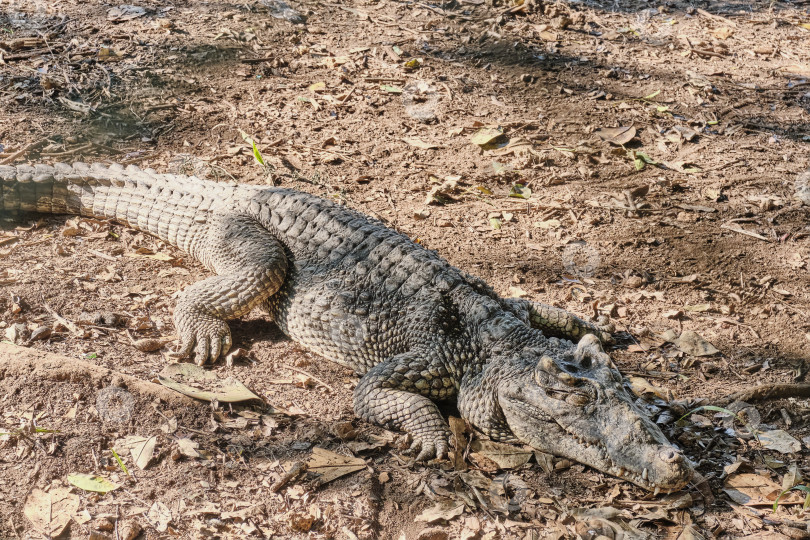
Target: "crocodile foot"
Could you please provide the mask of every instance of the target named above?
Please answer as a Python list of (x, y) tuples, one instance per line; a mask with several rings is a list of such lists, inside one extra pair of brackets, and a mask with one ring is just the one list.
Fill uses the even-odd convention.
[(448, 456), (450, 432), (442, 430), (432, 430), (428, 432), (418, 433), (410, 433), (413, 440), (411, 446), (403, 453), (406, 455), (416, 455), (415, 461), (426, 461), (434, 459), (442, 459)]
[(172, 355), (179, 357), (188, 357), (193, 351), (195, 364), (202, 366), (210, 361), (215, 361), (220, 355), (224, 355), (230, 350), (232, 343), (230, 330), (226, 322), (209, 315), (197, 314), (193, 317), (185, 316), (175, 313), (175, 323), (180, 337), (178, 349)]

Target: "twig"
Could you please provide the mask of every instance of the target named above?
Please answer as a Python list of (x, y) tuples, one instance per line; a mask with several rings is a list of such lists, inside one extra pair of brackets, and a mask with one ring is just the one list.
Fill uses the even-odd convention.
[(58, 158), (70, 156), (77, 154), (81, 154), (94, 148), (94, 143), (86, 143), (86, 144), (78, 146), (68, 150), (61, 152), (55, 152), (43, 153), (40, 155), (47, 157), (52, 157)]
[(309, 377), (330, 391), (334, 393), (335, 391), (330, 385), (320, 379), (309, 373), (303, 370), (289, 365), (283, 364), (282, 367), (290, 370), (295, 371)]
[(754, 238), (768, 242), (771, 242), (771, 239), (757, 233), (752, 232), (744, 229), (738, 226), (732, 225), (729, 223), (725, 223), (721, 225), (721, 228), (733, 231), (742, 234), (750, 236)]
[(453, 100), (453, 95), (449, 87), (446, 83), (442, 82), (443, 83), (440, 83), (446, 91), (448, 96), (448, 100), (451, 101)]
[(114, 257), (102, 252), (92, 249), (88, 248), (88, 252), (100, 258), (113, 262), (118, 262), (118, 260)]
[(307, 470), (308, 466), (305, 462), (296, 462), (290, 469), (281, 476), (281, 478), (270, 487), (270, 492), (276, 493), (289, 483), (291, 481)]
[(750, 389), (725, 395), (715, 402), (722, 406), (738, 401), (749, 402), (773, 399), (798, 398), (805, 398), (810, 397), (810, 383), (773, 383), (771, 384), (760, 385)]
[(48, 304), (43, 301), (43, 307), (61, 324), (71, 331), (74, 335), (79, 336), (83, 336), (84, 332), (74, 323), (66, 319), (61, 316), (52, 308)]
[(267, 56), (269, 57), (253, 58), (244, 58), (240, 59), (240, 63), (251, 64), (256, 64), (270, 61), (275, 60), (275, 56)]
[(370, 83), (392, 82), (399, 83), (403, 83), (407, 80), (402, 78), (396, 77), (366, 77), (363, 81)]
[(347, 159), (351, 161), (358, 162), (359, 164), (359, 161), (349, 156), (348, 153), (314, 147), (302, 144), (296, 144), (294, 146), (320, 152), (330, 153)]
[(12, 163), (17, 159), (24, 156), (42, 146), (47, 142), (47, 139), (43, 139), (38, 141), (33, 142), (16, 152), (12, 154), (8, 157), (0, 161), (0, 165), (4, 165)]
[(697, 8), (696, 12), (703, 16), (713, 20), (725, 23), (732, 27), (736, 28), (737, 26), (736, 22), (724, 17), (717, 15), (711, 13), (701, 8)]
[(689, 48), (690, 52), (700, 55), (714, 57), (724, 58), (727, 55), (702, 49)]
[(356, 87), (352, 87), (345, 97), (340, 101), (340, 106), (345, 105), (348, 100), (352, 95), (354, 92)]

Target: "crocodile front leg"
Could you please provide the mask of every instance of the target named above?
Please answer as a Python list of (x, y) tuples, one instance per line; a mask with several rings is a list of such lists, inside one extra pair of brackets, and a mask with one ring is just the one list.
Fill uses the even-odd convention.
[(259, 223), (248, 216), (229, 214), (214, 216), (201, 239), (192, 249), (194, 256), (218, 274), (193, 284), (179, 293), (174, 313), (174, 320), (180, 339), (177, 356), (187, 356), (193, 351), (196, 363), (200, 365), (215, 360), (231, 348), (231, 336), (227, 321), (244, 315), (278, 291), (285, 279), (288, 263), (281, 243)]
[(528, 321), (531, 327), (541, 330), (547, 336), (559, 337), (578, 342), (584, 335), (593, 334), (599, 338), (603, 343), (613, 343), (612, 333), (616, 330), (614, 326), (607, 317), (600, 317), (597, 322), (588, 322), (563, 309), (533, 301), (514, 298), (504, 300), (508, 308)]
[(416, 352), (409, 352), (394, 357), (379, 364), (367, 372), (360, 380), (354, 392), (354, 407), (356, 415), (363, 419), (390, 429), (405, 431), (412, 436), (413, 443), (407, 452), (412, 453), (419, 452), (416, 459), (420, 461), (447, 456), (451, 431), (432, 399), (446, 399), (455, 395), (456, 390), (452, 377), (440, 362), (428, 360), (429, 355)]

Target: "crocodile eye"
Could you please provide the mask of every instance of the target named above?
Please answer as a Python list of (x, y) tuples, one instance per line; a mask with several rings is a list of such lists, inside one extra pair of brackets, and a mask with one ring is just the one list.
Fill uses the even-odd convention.
[(590, 404), (590, 398), (584, 394), (576, 393), (572, 393), (567, 396), (565, 400), (568, 403), (577, 406), (584, 406)]

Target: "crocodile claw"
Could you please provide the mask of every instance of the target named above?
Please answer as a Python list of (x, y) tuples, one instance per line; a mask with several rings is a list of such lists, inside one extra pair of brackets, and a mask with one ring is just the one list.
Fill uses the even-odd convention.
[(615, 332), (615, 324), (613, 324), (608, 316), (602, 315), (597, 318), (597, 320), (593, 323), (596, 330), (595, 334), (603, 344), (611, 344), (615, 341), (612, 334)]
[(406, 455), (413, 455), (417, 453), (415, 460), (419, 462), (445, 458), (448, 454), (449, 447), (447, 434), (443, 433), (429, 434), (421, 435), (412, 434), (413, 440), (412, 445), (403, 453)]
[(194, 319), (194, 324), (183, 324), (184, 319), (177, 318), (175, 322), (180, 336), (180, 344), (174, 355), (180, 357), (188, 357), (193, 351), (195, 363), (201, 366), (209, 362), (215, 361), (220, 355), (224, 355), (230, 350), (232, 343), (230, 330), (226, 322), (212, 317)]

